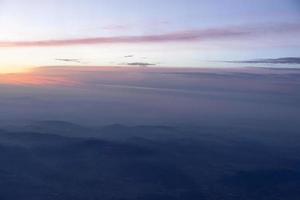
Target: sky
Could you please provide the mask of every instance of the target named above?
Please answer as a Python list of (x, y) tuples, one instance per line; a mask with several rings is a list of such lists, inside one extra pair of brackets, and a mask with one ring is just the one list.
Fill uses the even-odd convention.
[(206, 67), (247, 66), (286, 66), (297, 67), (300, 63), (300, 4), (299, 0), (188, 0), (76, 0), (0, 0), (0, 73), (9, 73), (22, 71), (42, 66), (115, 66)]

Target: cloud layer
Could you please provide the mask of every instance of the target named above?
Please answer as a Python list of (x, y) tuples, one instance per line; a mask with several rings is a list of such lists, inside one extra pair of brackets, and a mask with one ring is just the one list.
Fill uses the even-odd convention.
[(274, 58), (262, 59), (246, 60), (240, 61), (227, 61), (225, 62), (232, 63), (238, 63), (255, 64), (300, 64), (300, 57), (281, 57), (283, 58), (278, 58), (272, 59)]
[(181, 31), (168, 33), (164, 34), (159, 34), (136, 36), (125, 36), (103, 37), (80, 38), (76, 39), (61, 39), (45, 40), (23, 41), (0, 41), (0, 47), (37, 47), (60, 46), (85, 45), (101, 44), (114, 43), (152, 43), (173, 42), (196, 41), (216, 40), (220, 39), (235, 38), (240, 38), (250, 36), (264, 36), (268, 34), (297, 33), (300, 32), (300, 24), (278, 24), (276, 25), (271, 25), (265, 26), (261, 25), (253, 26), (245, 26), (233, 27), (219, 28), (196, 30)]
[(96, 126), (100, 123), (105, 124), (117, 123), (132, 124), (145, 124), (170, 123), (181, 124), (192, 123), (196, 125), (211, 123), (214, 127), (215, 123), (227, 123), (232, 119), (231, 123), (240, 125), (239, 120), (255, 119), (255, 124), (260, 120), (264, 127), (266, 118), (273, 124), (278, 122), (283, 128), (282, 119), (288, 120), (292, 124), (296, 124), (299, 117), (300, 100), (300, 71), (295, 69), (276, 70), (261, 68), (206, 69), (160, 68), (122, 67), (54, 67), (40, 67), (27, 73), (0, 75), (0, 87), (1, 91), (0, 106), (0, 120), (29, 120), (45, 120), (49, 119), (64, 120), (92, 124)]

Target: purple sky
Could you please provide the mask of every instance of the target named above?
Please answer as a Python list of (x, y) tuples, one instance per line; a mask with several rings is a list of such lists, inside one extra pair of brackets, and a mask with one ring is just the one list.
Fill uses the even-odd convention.
[(38, 66), (67, 65), (120, 66), (136, 63), (170, 67), (222, 67), (237, 65), (233, 63), (225, 63), (213, 61), (239, 61), (266, 58), (270, 59), (289, 57), (299, 57), (300, 47), (300, 3), (296, 0), (226, 0), (222, 1), (212, 0), (84, 0), (73, 1), (68, 0), (0, 0), (0, 24), (1, 28), (0, 41), (0, 73), (11, 72), (22, 70)]

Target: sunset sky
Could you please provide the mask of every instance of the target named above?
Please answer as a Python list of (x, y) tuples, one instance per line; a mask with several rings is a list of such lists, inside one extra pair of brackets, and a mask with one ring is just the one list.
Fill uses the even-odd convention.
[(74, 199), (79, 200), (219, 200), (300, 200), (300, 0), (0, 0), (0, 200)]
[(0, 0), (0, 73), (15, 72), (41, 66), (140, 66), (189, 67), (212, 67), (241, 66), (280, 65), (296, 67), (300, 62), (298, 58), (300, 50), (300, 2), (296, 0), (226, 0), (220, 1), (212, 0), (77, 0)]

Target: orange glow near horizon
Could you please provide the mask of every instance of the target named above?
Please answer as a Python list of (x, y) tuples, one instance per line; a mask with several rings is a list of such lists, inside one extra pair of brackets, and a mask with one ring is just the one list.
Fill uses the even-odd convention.
[(16, 73), (4, 74), (0, 74), (0, 84), (14, 85), (27, 86), (57, 86), (55, 85), (64, 86), (74, 86), (78, 84), (76, 82), (65, 77), (52, 77), (34, 74), (35, 73), (26, 72), (28, 73)]
[[(109, 79), (116, 79), (114, 71), (115, 72), (123, 74), (119, 78), (124, 77), (124, 72), (136, 72), (146, 70), (148, 69), (133, 67), (118, 67), (96, 66), (81, 67), (63, 66), (45, 66), (43, 67), (35, 67), (27, 68), (23, 70), (19, 70), (19, 72), (14, 72), (0, 73), (0, 84), (12, 85), (29, 86), (77, 86), (83, 84), (80, 80), (76, 80), (76, 78), (72, 75), (81, 74), (82, 71), (90, 73), (95, 72), (101, 72), (101, 78), (105, 77)], [(111, 73), (114, 74), (112, 77)]]
[(24, 66), (20, 67), (20, 66), (4, 65), (6, 66), (0, 65), (0, 76), (2, 75), (20, 73), (25, 73), (29, 72), (33, 69), (35, 68), (31, 66)]

